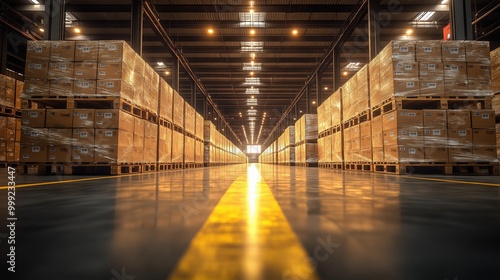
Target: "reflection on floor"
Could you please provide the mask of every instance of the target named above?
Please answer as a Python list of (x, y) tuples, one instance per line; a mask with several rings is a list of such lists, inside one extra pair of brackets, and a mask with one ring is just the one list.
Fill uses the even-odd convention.
[[(17, 190), (16, 265), (16, 279), (148, 279), (404, 279), (500, 279), (500, 199), (500, 185), (497, 177), (432, 177), (440, 181), (431, 181), (416, 177), (266, 165), (237, 165), (136, 175), (49, 185), (21, 187)], [(50, 176), (25, 176), (16, 178), (18, 185), (53, 180)], [(0, 260), (6, 264), (7, 242), (0, 242)], [(6, 201), (6, 191), (1, 189), (0, 201)], [(2, 209), (2, 220), (6, 219), (6, 210)]]

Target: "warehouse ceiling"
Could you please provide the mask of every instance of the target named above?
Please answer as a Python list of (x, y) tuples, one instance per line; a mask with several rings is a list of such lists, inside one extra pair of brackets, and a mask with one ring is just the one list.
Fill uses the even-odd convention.
[[(193, 0), (148, 0), (156, 10), (164, 27), (224, 117), (243, 144), (262, 144), (293, 99), (304, 86), (305, 82), (313, 72), (332, 44), (340, 35), (347, 21), (351, 18), (363, 1), (359, 0)], [(449, 23), (447, 0), (385, 0), (380, 2), (381, 46), (392, 40), (442, 39), (442, 28)], [(66, 40), (102, 40), (115, 39), (131, 41), (131, 0), (66, 0), (68, 23), (66, 27)], [(44, 7), (33, 3), (45, 4), (43, 0), (2, 0), (2, 19), (19, 28), (30, 31), (33, 36), (43, 36), (43, 32), (39, 30)], [(343, 47), (341, 55), (341, 84), (368, 62), (367, 17), (358, 25)], [(171, 83), (172, 57), (146, 16), (144, 26), (143, 56), (167, 82)], [(473, 15), (480, 20), (474, 26), (475, 38), (482, 40), (491, 40), (494, 47), (498, 47), (500, 10), (496, 1), (486, 0), (472, 0)], [(321, 74), (322, 82), (320, 89), (323, 94), (332, 94), (333, 71), (331, 66)], [(189, 102), (192, 86), (189, 77), (181, 69), (180, 93)], [(22, 72), (23, 57), (14, 53), (9, 66), (13, 70)], [(298, 103), (297, 115), (290, 116), (290, 123), (305, 112), (305, 99)], [(216, 123), (221, 122), (211, 111), (209, 117)], [(202, 103), (199, 99), (196, 105), (197, 111), (202, 112)], [(317, 100), (310, 100), (313, 107), (318, 105)], [(75, 33), (75, 28), (80, 28), (80, 33)], [(225, 133), (230, 134), (226, 126)], [(312, 90), (317, 91), (314, 84)], [(225, 126), (218, 124), (221, 129)]]

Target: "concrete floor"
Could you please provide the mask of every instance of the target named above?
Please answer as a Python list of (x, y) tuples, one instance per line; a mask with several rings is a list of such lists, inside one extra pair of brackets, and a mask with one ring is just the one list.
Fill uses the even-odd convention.
[[(500, 177), (401, 176), (295, 167), (264, 165), (237, 165), (230, 166), (100, 178), (76, 176), (18, 176), (16, 196), (16, 278), (0, 278), (9, 279), (163, 280), (168, 279), (317, 279), (500, 279)], [(3, 237), (7, 230), (4, 226), (0, 231), (0, 257), (2, 273), (7, 270), (6, 260), (7, 242)], [(1, 219), (6, 222), (6, 189), (0, 188)]]

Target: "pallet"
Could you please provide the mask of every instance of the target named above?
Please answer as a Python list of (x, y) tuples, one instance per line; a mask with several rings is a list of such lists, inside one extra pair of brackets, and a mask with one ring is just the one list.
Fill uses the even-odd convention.
[(0, 168), (4, 169), (5, 168), (11, 167), (16, 168), (19, 166), (19, 162), (15, 161), (17, 162), (0, 162)]
[(65, 96), (55, 96), (49, 97), (46, 96), (42, 97), (34, 97), (31, 99), (23, 101), (23, 109), (29, 109), (33, 108), (42, 109), (46, 108), (61, 109), (119, 109), (129, 113), (137, 117), (156, 123), (158, 122), (158, 118), (157, 114), (134, 104), (134, 103), (126, 99), (117, 97), (80, 96), (69, 97)]
[(340, 162), (332, 162), (334, 163), (330, 163), (329, 166), (330, 169), (341, 170), (345, 169), (344, 168), (344, 163)]
[(300, 167), (318, 167), (318, 163), (317, 162), (311, 163), (297, 163), (296, 161), (295, 166)]
[(101, 163), (103, 164), (95, 163), (23, 163), (18, 166), (21, 174), (49, 174), (72, 175), (114, 175), (138, 173), (143, 173), (143, 164), (139, 163), (127, 163), (109, 164)]
[(348, 170), (365, 171), (373, 171), (373, 164), (370, 162), (346, 162), (348, 163), (344, 163), (344, 170)]
[(419, 96), (417, 97), (394, 97), (383, 102), (379, 105), (372, 107), (371, 116), (373, 118), (378, 116), (395, 110), (406, 109), (412, 110), (435, 109), (451, 110), (460, 109), (492, 109), (492, 97), (471, 97), (467, 96), (459, 97), (447, 97), (425, 96)]
[(169, 121), (161, 117), (158, 118), (158, 123), (160, 126), (167, 127), (167, 128), (172, 129), (173, 124)]
[(349, 127), (357, 125), (367, 121), (371, 120), (371, 112), (370, 110), (366, 110), (358, 114), (354, 117), (349, 119), (348, 120), (343, 122), (343, 125), (344, 129)]
[(373, 163), (373, 171), (376, 172), (401, 175), (414, 174), (432, 174), (455, 175), (500, 175), (500, 167), (498, 163), (487, 163), (465, 162), (445, 163), (439, 162), (431, 163)]
[(21, 110), (13, 107), (0, 105), (0, 114), (1, 116), (12, 117), (16, 117), (20, 118), (22, 114)]

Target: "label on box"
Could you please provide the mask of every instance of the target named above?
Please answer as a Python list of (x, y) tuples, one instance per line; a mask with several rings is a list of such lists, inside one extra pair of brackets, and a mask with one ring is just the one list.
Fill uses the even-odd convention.
[(417, 137), (418, 135), (418, 133), (416, 132), (409, 132), (409, 136), (412, 137)]
[(453, 65), (449, 68), (451, 68), (451, 70), (458, 71), (459, 69), (459, 67), (455, 65)]
[(489, 119), (490, 118), (489, 114), (482, 114), (482, 119)]
[(423, 52), (430, 53), (432, 52), (432, 47), (423, 47)]
[(33, 146), (32, 148), (32, 152), (36, 153), (40, 152), (40, 147), (37, 146)]
[(106, 137), (113, 137), (113, 132), (111, 131), (106, 131), (105, 134)]
[(434, 130), (433, 129), (432, 134), (436, 136), (440, 136), (441, 134), (441, 130)]
[(24, 159), (29, 159), (29, 155), (27, 154), (23, 154), (22, 157)]
[(415, 83), (413, 82), (407, 82), (406, 84), (407, 88), (414, 88), (415, 87)]
[(411, 117), (416, 117), (416, 113), (414, 112), (409, 112), (407, 115)]
[(420, 72), (422, 76), (423, 74), (424, 76), (429, 74), (428, 73), (427, 71), (422, 71)]
[(88, 114), (80, 114), (80, 119), (84, 119), (84, 120), (88, 119)]
[(109, 51), (113, 51), (117, 50), (117, 47), (114, 45), (109, 45), (108, 48)]
[(450, 53), (453, 54), (458, 54), (459, 52), (459, 48), (453, 47), (450, 48)]
[(25, 119), (23, 120), (23, 124), (29, 124), (29, 120)]
[(106, 82), (106, 88), (113, 88), (115, 84), (114, 82)]
[(87, 148), (81, 148), (81, 153), (84, 154), (89, 154), (89, 149)]
[(86, 47), (88, 46), (84, 47), (81, 47), (81, 52), (85, 53), (89, 53), (90, 51), (90, 47)]
[(428, 69), (431, 70), (436, 70), (436, 65), (434, 64), (428, 64)]
[(461, 131), (460, 130), (458, 134), (460, 135), (458, 136), (467, 136), (467, 131), (463, 130), (462, 130)]
[(98, 125), (102, 125), (105, 123), (101, 121), (97, 121), (96, 124)]
[(414, 148), (410, 148), (408, 149), (409, 153), (410, 154), (416, 154), (417, 150)]
[(30, 112), (30, 118), (38, 118), (38, 113), (36, 112)]
[(78, 160), (82, 158), (78, 155), (74, 155), (73, 158)]
[(104, 118), (109, 119), (111, 119), (113, 115), (112, 113), (105, 113), (104, 116)]
[(55, 152), (57, 150), (53, 147), (49, 147), (49, 151), (51, 152)]
[(405, 47), (401, 47), (398, 49), (402, 52), (408, 52), (409, 51), (407, 46), (403, 46)]
[(404, 69), (405, 67), (405, 70), (411, 71), (412, 70), (412, 66), (410, 65), (405, 65)]
[(41, 65), (42, 64), (34, 64), (34, 69), (40, 70), (42, 68)]
[(399, 70), (398, 70), (394, 73), (397, 75), (402, 75), (405, 73), (403, 71)]
[(86, 132), (80, 132), (79, 134), (81, 138), (87, 138), (88, 137), (88, 133)]
[(36, 47), (35, 49), (35, 53), (42, 53), (42, 50), (44, 50), (40, 47)]

